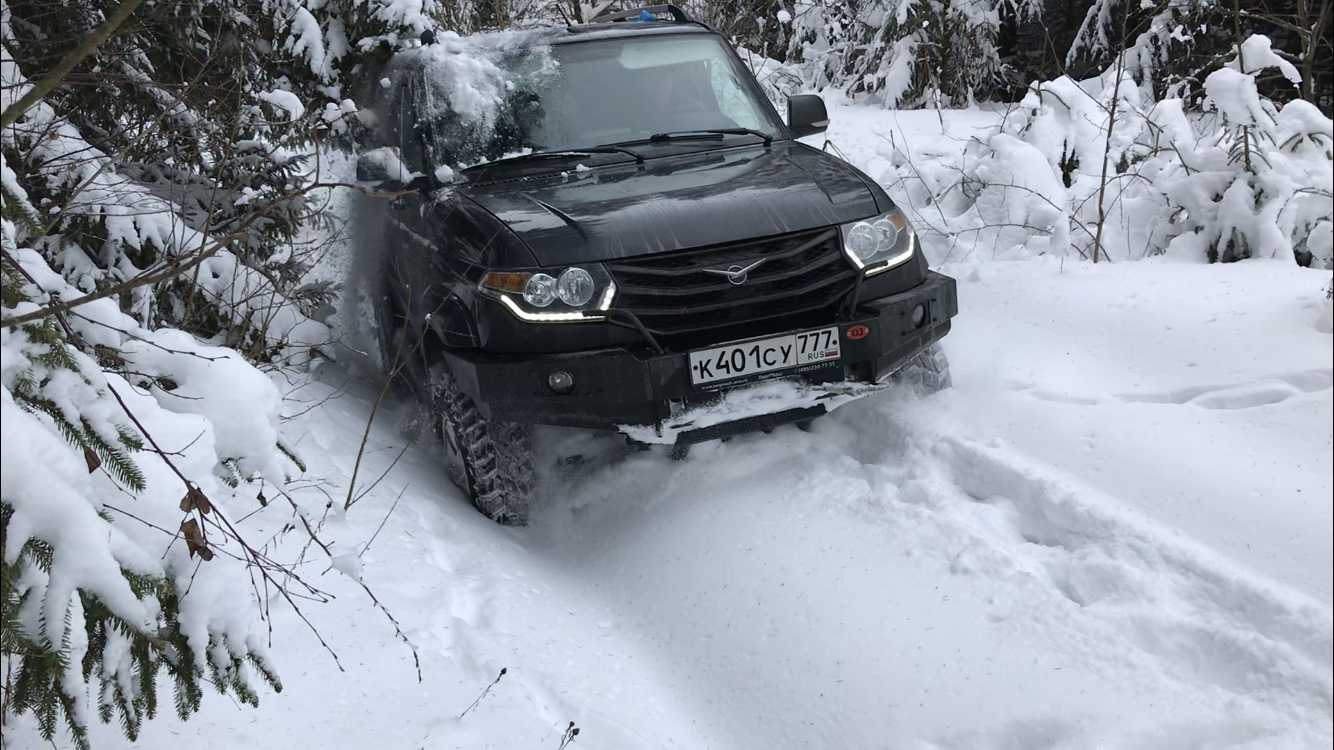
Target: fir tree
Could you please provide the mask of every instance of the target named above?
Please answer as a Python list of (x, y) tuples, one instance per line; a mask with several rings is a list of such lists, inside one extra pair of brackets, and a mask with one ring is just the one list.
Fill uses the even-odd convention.
[[(50, 481), (7, 484), (0, 511), (4, 542), (1, 655), (6, 711), (32, 715), (48, 740), (64, 731), (86, 748), (90, 720), (116, 721), (131, 740), (158, 711), (157, 678), (169, 677), (176, 714), (184, 719), (199, 708), (206, 683), (246, 704), (257, 703), (255, 677), (278, 690), (278, 678), (244, 620), (214, 620), (206, 608), (236, 604), (202, 599), (183, 584), (236, 560), (213, 560), (217, 545), (231, 543), (241, 565), (256, 565), (242, 540), (221, 523), (203, 489), (248, 480), (242, 456), (217, 456), (218, 475), (185, 476), (156, 445), (112, 388), (170, 389), (169, 375), (133, 363), (129, 345), (147, 346), (159, 328), (183, 328), (201, 339), (232, 345), (257, 362), (281, 356), (287, 343), (268, 327), (276, 309), (295, 320), (329, 293), (300, 287), (305, 262), (293, 240), (316, 216), (305, 195), (313, 178), (307, 157), (316, 138), (354, 139), (357, 107), (344, 93), (386, 60), (400, 39), (413, 39), (432, 22), (415, 8), (389, 2), (334, 0), (311, 10), (296, 0), (147, 1), (51, 89), (20, 112), (7, 110), (0, 140), (3, 270), (5, 455), (37, 443), (54, 466), (24, 465), (21, 471)], [(12, 102), (105, 23), (109, 9), (98, 3), (8, 0), (0, 5), (6, 100)], [(112, 512), (102, 496), (132, 497), (143, 514), (173, 492), (148, 480), (144, 466), (154, 465), (185, 493), (179, 512), (170, 498), (155, 511), (181, 529), (162, 559), (157, 527)], [(58, 314), (60, 301), (111, 292), (111, 296)], [(261, 448), (273, 466), (291, 452), (271, 443)], [(45, 526), (55, 507), (70, 525), (61, 534)], [(73, 554), (83, 561), (76, 575), (60, 562)]]

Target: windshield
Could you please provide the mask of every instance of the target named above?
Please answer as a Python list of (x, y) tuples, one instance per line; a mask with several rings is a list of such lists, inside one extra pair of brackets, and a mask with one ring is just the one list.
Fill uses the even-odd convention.
[[(437, 44), (404, 54), (392, 70), (387, 118), (380, 125), (388, 142), (398, 146), (403, 164), (412, 171), (433, 175), (439, 167), (464, 168), (526, 153), (580, 150), (647, 139), (656, 134), (688, 131), (749, 129), (775, 138), (784, 136), (782, 127), (748, 73), (719, 37), (703, 34), (675, 34), (545, 45), (531, 35), (506, 33), (451, 40), (451, 45)], [(717, 133), (715, 138), (679, 138), (665, 142), (681, 148), (708, 148), (728, 139)], [(553, 160), (527, 161), (529, 169), (569, 168)], [(656, 143), (620, 152), (641, 158), (646, 148), (655, 152), (667, 146)]]
[(537, 117), (528, 135), (533, 150), (566, 150), (645, 139), (657, 133), (695, 130), (749, 128), (777, 137), (783, 132), (765, 103), (758, 99), (744, 69), (718, 38), (711, 35), (672, 35), (557, 45), (551, 49), (558, 69), (536, 93), (538, 98)]

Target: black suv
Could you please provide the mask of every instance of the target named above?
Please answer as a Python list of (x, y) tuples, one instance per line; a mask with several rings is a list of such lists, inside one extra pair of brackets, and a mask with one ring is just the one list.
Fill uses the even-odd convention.
[(815, 418), (834, 405), (905, 379), (932, 390), (948, 385), (948, 367), (937, 345), (957, 311), (954, 280), (928, 270), (913, 230), (883, 190), (857, 168), (794, 139), (823, 132), (829, 121), (820, 97), (790, 97), (785, 124), (728, 41), (671, 5), (608, 13), (587, 24), (494, 36), (493, 62), (512, 72), (500, 109), (479, 123), (448, 99), (469, 92), (457, 79), (461, 61), (454, 36), (400, 52), (373, 86), (379, 102), (372, 110), (378, 148), (363, 152), (358, 177), (395, 197), (366, 197), (357, 225), (363, 251), (377, 257), (376, 301), (382, 358), (394, 374), (429, 396), (455, 480), (481, 511), (501, 523), (525, 523), (534, 478), (531, 433), (535, 424), (622, 431), (634, 443), (671, 443), (679, 451), (693, 443)]

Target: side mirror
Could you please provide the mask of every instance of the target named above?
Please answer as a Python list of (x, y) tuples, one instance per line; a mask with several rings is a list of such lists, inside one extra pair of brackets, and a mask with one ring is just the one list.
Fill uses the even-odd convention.
[(801, 137), (822, 133), (828, 128), (829, 120), (826, 107), (821, 97), (817, 95), (806, 94), (793, 96), (788, 98), (788, 125), (794, 136)]

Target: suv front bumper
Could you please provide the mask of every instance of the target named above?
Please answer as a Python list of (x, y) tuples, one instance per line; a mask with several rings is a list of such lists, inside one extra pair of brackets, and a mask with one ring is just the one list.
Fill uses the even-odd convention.
[[(955, 280), (932, 271), (921, 285), (900, 294), (861, 303), (856, 316), (837, 322), (843, 353), (826, 367), (782, 376), (794, 398), (737, 397), (743, 390), (763, 394), (777, 393), (773, 379), (748, 389), (746, 380), (705, 389), (691, 385), (688, 352), (638, 353), (621, 348), (548, 355), (525, 356), (451, 351), (446, 354), (455, 380), (489, 419), (595, 429), (621, 429), (638, 441), (693, 443), (816, 417), (841, 402), (884, 388), (885, 379), (949, 331), (951, 318), (958, 313)], [(572, 391), (558, 395), (548, 385), (548, 375), (558, 369), (573, 375)], [(862, 336), (854, 339), (847, 334), (853, 329)]]

